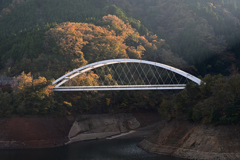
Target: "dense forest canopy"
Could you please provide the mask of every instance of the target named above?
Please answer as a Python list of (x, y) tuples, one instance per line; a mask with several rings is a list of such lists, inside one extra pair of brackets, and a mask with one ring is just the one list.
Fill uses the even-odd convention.
[[(183, 0), (164, 0), (152, 1), (141, 0), (137, 1), (133, 0), (128, 1), (110, 0), (96, 1), (98, 0), (82, 1), (73, 0), (69, 1), (45, 0), (40, 1), (36, 0), (3, 0), (1, 5), (2, 9), (0, 19), (0, 47), (1, 55), (6, 53), (9, 55), (1, 59), (4, 59), (1, 65), (2, 68), (13, 51), (20, 50), (26, 51), (27, 46), (22, 44), (19, 46), (26, 46), (21, 48), (17, 47), (17, 41), (21, 41), (19, 34), (27, 34), (28, 38), (23, 41), (34, 41), (30, 43), (31, 48), (29, 56), (41, 54), (40, 47), (43, 42), (43, 33), (47, 32), (47, 27), (55, 25), (64, 22), (83, 22), (97, 24), (102, 17), (110, 14), (115, 15), (125, 22), (128, 21), (133, 28), (137, 29), (140, 35), (144, 35), (151, 34), (147, 31), (150, 30), (153, 36), (155, 33), (160, 39), (164, 39), (169, 48), (176, 56), (181, 57), (191, 66), (197, 70), (197, 74), (204, 75), (208, 73), (220, 73), (228, 75), (239, 66), (239, 40), (240, 35), (239, 30), (239, 2), (235, 0), (209, 1), (205, 0), (201, 1), (195, 0), (191, 1)], [(21, 51), (19, 59), (23, 57), (23, 52)], [(128, 16), (125, 15), (121, 9), (125, 11)], [(136, 18), (135, 20), (128, 15)], [(17, 38), (13, 37), (18, 34)], [(31, 36), (33, 40), (29, 40)], [(23, 35), (24, 39), (27, 36)]]
[[(141, 109), (151, 109), (158, 110), (163, 117), (174, 118), (186, 118), (192, 121), (202, 121), (206, 123), (215, 123), (222, 124), (238, 122), (240, 117), (239, 94), (234, 88), (238, 88), (240, 61), (240, 1), (234, 0), (222, 0), (216, 1), (208, 0), (102, 0), (2, 0), (0, 4), (0, 73), (5, 76), (14, 77), (18, 85), (5, 87), (0, 93), (0, 115), (5, 116), (15, 113), (20, 114), (70, 114), (74, 112), (107, 113), (124, 112)], [(171, 97), (171, 92), (152, 91), (124, 92), (114, 92), (58, 93), (53, 95), (50, 84), (53, 80), (74, 69), (93, 62), (113, 58), (130, 58), (150, 60), (173, 66), (198, 76), (202, 75), (209, 85), (197, 86), (191, 84), (183, 91)], [(98, 76), (94, 73), (84, 78), (95, 84), (94, 77)], [(221, 94), (220, 90), (228, 92)], [(205, 108), (210, 105), (211, 110)]]
[(233, 68), (230, 65), (236, 65), (239, 61), (239, 51), (240, 33), (239, 27), (240, 25), (239, 17), (240, 13), (240, 2), (236, 0), (221, 0), (217, 1), (205, 0), (194, 0), (190, 1), (186, 0), (149, 0), (151, 1), (143, 0), (126, 0), (122, 1), (114, 0), (109, 1), (121, 8), (128, 14), (140, 20), (147, 28), (155, 33), (160, 37), (166, 40), (174, 54), (178, 55), (188, 62), (190, 65), (194, 65), (198, 70), (201, 75), (211, 72), (215, 72), (225, 74), (229, 74)]

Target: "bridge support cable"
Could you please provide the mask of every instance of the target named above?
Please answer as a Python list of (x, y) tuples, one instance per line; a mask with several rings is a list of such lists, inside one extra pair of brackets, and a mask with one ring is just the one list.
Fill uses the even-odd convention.
[(53, 82), (54, 87), (53, 91), (77, 91), (108, 90), (153, 90), (176, 89), (184, 89), (189, 80), (199, 84), (201, 83), (201, 80), (185, 72), (173, 67), (166, 65), (160, 63), (142, 60), (130, 59), (112, 59), (93, 63), (79, 68), (71, 72), (70, 72)]

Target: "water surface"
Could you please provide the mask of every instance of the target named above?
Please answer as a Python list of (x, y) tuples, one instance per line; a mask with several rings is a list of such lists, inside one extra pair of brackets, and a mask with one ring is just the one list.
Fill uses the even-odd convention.
[(137, 138), (133, 139), (123, 139), (101, 140), (91, 141), (79, 142), (60, 147), (55, 148), (43, 149), (38, 149), (16, 150), (0, 150), (0, 160), (184, 160), (179, 158), (168, 156), (152, 154), (148, 153), (137, 147), (137, 145), (142, 139)]

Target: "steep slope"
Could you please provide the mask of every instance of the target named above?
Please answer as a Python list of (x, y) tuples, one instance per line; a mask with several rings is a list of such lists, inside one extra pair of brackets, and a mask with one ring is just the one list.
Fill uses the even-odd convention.
[[(225, 0), (221, 1), (202, 1), (172, 0), (168, 1), (166, 0), (152, 1), (141, 0), (137, 1), (133, 0), (127, 1), (112, 0), (96, 1), (97, 0), (83, 1), (74, 0), (66, 1), (62, 0), (58, 1), (54, 0), (49, 1), (45, 0), (28, 0), (8, 1), (4, 0), (2, 11), (7, 9), (11, 10), (1, 15), (0, 22), (0, 45), (5, 46), (0, 48), (2, 54), (8, 52), (10, 48), (17, 48), (7, 44), (6, 41), (11, 35), (16, 35), (20, 31), (25, 31), (29, 32), (31, 27), (39, 29), (46, 25), (56, 22), (54, 26), (58, 23), (69, 21), (72, 22), (85, 22), (97, 24), (100, 19), (105, 15), (110, 14), (116, 15), (121, 19), (131, 24), (133, 28), (136, 28), (141, 35), (145, 35), (149, 34), (147, 27), (153, 34), (157, 33), (158, 37), (166, 40), (166, 43), (173, 53), (181, 57), (196, 69), (198, 74), (203, 75), (207, 73), (222, 73), (227, 75), (230, 73), (235, 72), (237, 67), (239, 67), (239, 51), (240, 31), (238, 30), (239, 24), (239, 15), (240, 11), (239, 6), (239, 2), (234, 0), (229, 1)], [(127, 17), (118, 7), (122, 8), (127, 14), (136, 18), (136, 19)], [(32, 45), (31, 41), (32, 53), (36, 51), (33, 49), (43, 45)], [(10, 56), (2, 61), (3, 68)], [(155, 60), (153, 55), (144, 58), (151, 60)], [(139, 19), (147, 28), (145, 28), (137, 19)], [(112, 7), (109, 3), (117, 5)], [(36, 52), (44, 52), (39, 49)], [(37, 41), (35, 37), (32, 41)], [(22, 50), (20, 55), (23, 55)]]
[(235, 0), (227, 1), (226, 0), (220, 1), (211, 1), (202, 0), (204, 1), (170, 0), (149, 1), (143, 0), (137, 1), (133, 0), (127, 1), (110, 0), (111, 3), (120, 7), (130, 15), (138, 19), (152, 31), (162, 38), (166, 39), (166, 41), (170, 46), (173, 52), (184, 58), (187, 62), (196, 67), (201, 74), (205, 74), (209, 72), (215, 72), (228, 74), (232, 68), (232, 63), (236, 64), (239, 52), (237, 53), (228, 52), (240, 42), (239, 20), (240, 8), (239, 10), (240, 2)]
[(95, 0), (89, 0), (91, 1), (83, 0), (80, 1), (76, 0), (67, 1), (63, 0), (30, 0), (24, 1), (26, 0), (17, 1), (13, 0), (11, 3), (15, 6), (14, 7), (6, 6), (5, 10), (9, 10), (7, 14), (3, 14), (0, 20), (0, 27), (1, 29), (0, 34), (1, 40), (6, 37), (21, 30), (27, 29), (31, 27), (35, 27), (36, 25), (40, 25), (48, 23), (57, 22), (73, 21), (77, 22), (84, 21), (88, 18), (96, 19), (101, 17), (107, 13), (103, 9), (106, 5), (106, 1), (104, 0), (100, 2)]

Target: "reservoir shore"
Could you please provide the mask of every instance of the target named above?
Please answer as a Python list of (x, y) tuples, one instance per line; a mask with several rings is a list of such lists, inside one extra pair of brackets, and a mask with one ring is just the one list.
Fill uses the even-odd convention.
[[(15, 116), (8, 118), (0, 118), (0, 149), (18, 149), (41, 148), (47, 148), (60, 146), (75, 142), (94, 139), (119, 139), (134, 138), (138, 137), (143, 139), (138, 146), (148, 152), (158, 154), (172, 155), (173, 156), (190, 159), (218, 159), (222, 160), (229, 159), (240, 159), (240, 138), (239, 134), (240, 129), (240, 125), (222, 126), (205, 125), (187, 122), (181, 122), (173, 120), (169, 122), (165, 121), (161, 121), (157, 113), (137, 113), (133, 114), (103, 115), (78, 116), (56, 117), (43, 116), (39, 117), (23, 117)], [(91, 122), (95, 122), (96, 116), (99, 121), (100, 128), (93, 125)]]

